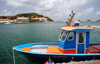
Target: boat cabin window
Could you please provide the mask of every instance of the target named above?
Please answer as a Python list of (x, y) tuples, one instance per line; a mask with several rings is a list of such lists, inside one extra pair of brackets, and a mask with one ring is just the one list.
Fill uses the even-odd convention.
[(73, 37), (74, 33), (72, 32), (71, 31), (68, 37), (68, 40), (73, 40)]
[(62, 31), (60, 36), (59, 38), (60, 40), (62, 36), (64, 31)]
[(84, 38), (84, 33), (79, 33), (79, 43), (85, 43), (83, 42)]
[(66, 31), (62, 31), (59, 39), (62, 41), (65, 41), (66, 37), (68, 32)]

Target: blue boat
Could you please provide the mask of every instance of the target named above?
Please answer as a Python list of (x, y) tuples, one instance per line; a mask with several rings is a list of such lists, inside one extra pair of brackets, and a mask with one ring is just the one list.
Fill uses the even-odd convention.
[(94, 30), (91, 26), (87, 26), (83, 27), (81, 24), (80, 26), (78, 21), (76, 21), (75, 20), (74, 25), (70, 25), (73, 18), (75, 14), (74, 12), (66, 26), (64, 27), (59, 28), (62, 30), (62, 31), (59, 38), (58, 43), (45, 42), (35, 43), (30, 43), (16, 46), (12, 47), (14, 48), (12, 49), (22, 53), (27, 59), (33, 62), (44, 63), (47, 61), (48, 61), (49, 58), (56, 63), (59, 62), (68, 62), (72, 60), (77, 61), (85, 60), (100, 59), (100, 43), (89, 43), (89, 39), (90, 31)]

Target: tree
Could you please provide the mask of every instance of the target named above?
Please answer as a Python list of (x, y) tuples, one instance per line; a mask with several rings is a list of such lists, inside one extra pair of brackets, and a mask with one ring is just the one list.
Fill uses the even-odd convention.
[(20, 21), (19, 18), (18, 21)]
[(34, 18), (36, 18), (36, 16), (31, 17)]

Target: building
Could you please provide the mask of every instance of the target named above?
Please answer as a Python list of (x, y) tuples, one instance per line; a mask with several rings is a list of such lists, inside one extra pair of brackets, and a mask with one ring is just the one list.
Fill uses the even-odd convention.
[(0, 19), (0, 24), (9, 24), (13, 23), (13, 20), (7, 19), (8, 18), (4, 19)]
[(10, 23), (14, 21), (9, 19), (5, 18), (7, 19), (0, 19), (0, 22), (10, 22)]
[(17, 17), (16, 22), (17, 23), (29, 23), (29, 22), (28, 18), (24, 17)]
[(5, 21), (10, 21), (10, 19), (0, 19), (0, 22)]
[(37, 18), (31, 18), (33, 19), (41, 21), (47, 21), (47, 18), (39, 17)]
[(16, 23), (16, 19), (14, 19), (13, 22)]
[(16, 23), (29, 23), (29, 22), (28, 18), (24, 17), (19, 17), (16, 19)]

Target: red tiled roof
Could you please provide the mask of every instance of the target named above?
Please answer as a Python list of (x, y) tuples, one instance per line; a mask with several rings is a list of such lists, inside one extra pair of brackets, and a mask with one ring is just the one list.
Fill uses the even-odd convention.
[(16, 17), (19, 18), (28, 18), (26, 17)]
[(14, 20), (16, 20), (15, 18)]
[(23, 18), (24, 18), (24, 16), (20, 16)]
[(24, 17), (23, 15), (22, 17)]
[(47, 19), (45, 18), (31, 18), (34, 19)]
[(16, 17), (19, 18), (19, 16)]
[(26, 18), (23, 16), (19, 17), (21, 16), (17, 16), (17, 18)]
[(29, 18), (28, 16), (27, 18)]
[(0, 19), (1, 20), (11, 20), (9, 19)]

